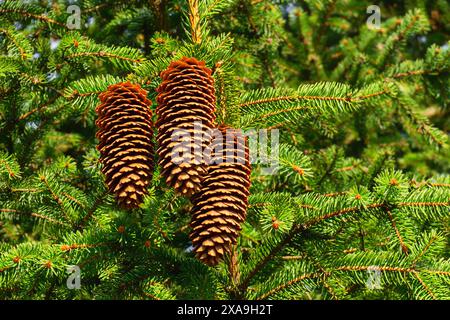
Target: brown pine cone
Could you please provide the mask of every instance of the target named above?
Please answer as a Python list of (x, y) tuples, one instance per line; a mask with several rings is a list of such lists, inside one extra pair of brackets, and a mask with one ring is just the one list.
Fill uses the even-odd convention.
[(171, 63), (169, 67), (161, 73), (162, 83), (157, 89), (158, 94), (157, 99), (158, 104), (156, 111), (158, 118), (156, 125), (158, 129), (157, 141), (159, 146), (157, 151), (162, 174), (165, 178), (168, 185), (175, 188), (178, 193), (187, 196), (191, 196), (200, 190), (201, 182), (207, 173), (206, 164), (203, 158), (203, 151), (211, 141), (210, 130), (214, 129), (215, 115), (215, 94), (214, 83), (211, 70), (205, 66), (205, 63), (192, 58), (185, 58)]
[(147, 97), (147, 92), (137, 85), (126, 82), (109, 86), (107, 90), (99, 95), (101, 103), (96, 109), (98, 116), (96, 123), (98, 130), (96, 137), (100, 140), (97, 148), (101, 154), (100, 161), (103, 165), (102, 171), (105, 176), (105, 181), (110, 192), (115, 194), (117, 202), (120, 207), (129, 209), (138, 207), (142, 202), (152, 177), (154, 164), (154, 157), (152, 137), (153, 133), (152, 112), (150, 108), (151, 102)]
[(221, 126), (219, 130), (224, 140), (216, 135), (210, 146), (212, 162), (208, 168), (208, 174), (203, 181), (201, 190), (192, 198), (193, 206), (191, 213), (192, 217), (191, 223), (192, 231), (190, 235), (197, 258), (208, 265), (213, 266), (219, 263), (225, 253), (230, 251), (232, 245), (236, 243), (241, 229), (241, 224), (245, 220), (249, 193), (251, 168), (249, 160), (249, 151), (246, 137), (242, 136), (242, 131)]

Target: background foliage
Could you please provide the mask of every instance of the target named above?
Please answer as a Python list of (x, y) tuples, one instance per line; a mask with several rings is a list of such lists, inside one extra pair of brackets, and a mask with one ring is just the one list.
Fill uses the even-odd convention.
[[(344, 0), (270, 1), (266, 0), (140, 1), (1, 0), (0, 13), (0, 299), (309, 299), (450, 299), (450, 275), (449, 244), (450, 152), (448, 146), (449, 112), (449, 3), (444, 0), (380, 1), (381, 28), (368, 28), (366, 9), (372, 1)], [(157, 172), (143, 207), (132, 212), (121, 211), (106, 191), (99, 168), (94, 121), (98, 94), (114, 83), (127, 80), (142, 84), (154, 102), (161, 71), (181, 56), (196, 56), (214, 70), (219, 122), (246, 129), (273, 128), (280, 129), (280, 168), (276, 175), (262, 175), (262, 165), (254, 164), (248, 219), (233, 254), (216, 268), (207, 268), (193, 257), (188, 237), (190, 202), (168, 189)], [(68, 290), (66, 267), (77, 264), (81, 269), (81, 290)], [(74, 17), (66, 9), (73, 3), (81, 8), (81, 30), (70, 30), (66, 24)]]

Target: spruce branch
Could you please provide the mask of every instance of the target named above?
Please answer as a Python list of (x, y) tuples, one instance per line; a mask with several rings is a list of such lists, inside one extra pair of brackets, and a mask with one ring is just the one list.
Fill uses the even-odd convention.
[(305, 228), (309, 228), (316, 224), (328, 219), (333, 218), (344, 215), (350, 213), (354, 213), (362, 211), (360, 210), (370, 209), (374, 209), (381, 208), (385, 206), (383, 203), (374, 203), (364, 207), (366, 208), (356, 207), (345, 208), (332, 212), (324, 214), (326, 215), (319, 216), (310, 220), (305, 222), (302, 227)]
[(4, 153), (0, 153), (0, 165), (6, 170), (9, 179), (18, 178), (20, 178), (20, 168), (17, 163), (13, 157)]
[(302, 281), (306, 279), (312, 279), (325, 277), (330, 273), (324, 273), (326, 274), (319, 272), (320, 273), (315, 272), (317, 273), (311, 273), (302, 275), (278, 286), (265, 293), (260, 296), (256, 297), (255, 300), (264, 300), (280, 291), (281, 291)]
[(14, 48), (18, 50), (18, 53), (21, 60), (25, 60), (29, 59), (32, 55), (33, 53), (33, 49), (29, 40), (20, 33), (16, 33), (13, 28), (0, 28), (0, 33), (1, 33), (5, 34), (8, 39), (10, 40), (14, 47)]
[(227, 271), (229, 279), (230, 279), (231, 285), (228, 291), (233, 298), (237, 299), (241, 298), (241, 294), (239, 290), (238, 286), (240, 282), (240, 276), (239, 261), (237, 249), (236, 245), (233, 245), (230, 254), (226, 255), (224, 260), (227, 266)]
[(430, 237), (426, 244), (422, 249), (416, 256), (412, 262), (412, 266), (415, 267), (417, 263), (427, 252), (433, 244), (435, 242), (438, 240), (438, 236), (435, 234)]
[(302, 37), (303, 43), (306, 47), (308, 52), (308, 62), (310, 62), (314, 65), (316, 74), (319, 79), (326, 79), (327, 77), (325, 69), (323, 63), (321, 55), (316, 49), (313, 28), (310, 22), (310, 17), (301, 9), (297, 9), (296, 15), (299, 21), (300, 31)]
[(330, 23), (330, 19), (334, 12), (336, 8), (336, 0), (331, 0), (326, 2), (325, 9), (323, 12), (323, 16), (321, 20), (322, 22), (319, 27), (319, 29), (315, 36), (316, 38), (315, 42), (321, 45), (323, 45), (323, 36), (325, 32), (327, 27), (329, 27)]
[[(95, 58), (104, 58), (108, 59), (113, 63), (119, 66), (131, 66), (135, 64), (139, 64), (143, 62), (145, 58), (142, 58), (137, 50), (129, 48), (107, 48), (108, 51), (104, 50), (95, 51), (77, 52), (69, 54), (64, 57), (64, 63), (70, 63), (71, 60), (80, 60), (80, 58), (88, 57)], [(58, 68), (61, 68), (61, 65), (58, 65)]]
[(61, 245), (60, 247), (61, 251), (65, 251), (69, 252), (73, 250), (80, 249), (84, 249), (95, 248), (109, 245), (111, 244), (105, 243), (87, 244), (76, 244), (74, 243), (69, 245), (65, 244)]
[(105, 198), (107, 194), (107, 192), (105, 192), (99, 196), (95, 201), (92, 206), (87, 212), (78, 225), (77, 228), (80, 230), (84, 229), (87, 224), (92, 217), (94, 213), (97, 209), (105, 200)]
[(202, 35), (200, 22), (199, 5), (198, 0), (188, 0), (189, 18), (191, 37), (192, 40), (194, 44), (201, 44), (202, 40)]
[[(418, 280), (422, 287), (432, 299), (436, 299), (435, 295), (430, 289), (428, 285), (424, 282), (420, 276), (420, 273), (431, 273), (444, 274), (448, 274), (448, 272), (444, 272), (433, 270), (426, 270), (428, 269), (421, 270), (417, 270), (413, 268), (406, 268), (386, 266), (377, 266), (376, 269), (384, 272), (388, 272), (405, 274), (409, 274)], [(344, 271), (348, 272), (357, 271), (365, 271), (372, 270), (374, 266), (341, 266), (336, 269), (338, 271)]]
[(5, 8), (1, 7), (0, 8), (0, 13), (7, 14), (7, 13), (11, 13), (19, 15), (26, 18), (31, 18), (42, 21), (47, 23), (56, 25), (63, 28), (68, 29), (67, 25), (48, 17), (44, 15), (38, 14), (24, 10), (11, 8), (9, 10), (6, 5), (8, 2), (12, 2), (13, 1), (9, 1), (4, 3)]
[(391, 222), (392, 226), (395, 231), (396, 235), (398, 239), (403, 252), (406, 255), (408, 255), (408, 248), (405, 244), (401, 235), (400, 232), (397, 227), (393, 216), (390, 210), (388, 209), (385, 210), (389, 217), (389, 219)]
[[(32, 212), (28, 214), (33, 217), (34, 217), (47, 221), (51, 223), (60, 225), (64, 226), (68, 226), (69, 225), (65, 222), (60, 221), (39, 213)], [(14, 209), (0, 209), (0, 212), (3, 213), (10, 213), (23, 214), (27, 212), (22, 212), (18, 210)]]
[(393, 51), (397, 45), (404, 43), (404, 40), (413, 35), (426, 33), (429, 29), (429, 22), (427, 18), (424, 14), (420, 9), (415, 9), (417, 10), (410, 11), (405, 15), (404, 19), (401, 20), (400, 24), (394, 32), (385, 40), (384, 44), (384, 48), (376, 61), (376, 65), (381, 66), (383, 65), (388, 57)]
[[(66, 11), (61, 3), (4, 0), (0, 8), (0, 299), (46, 298), (55, 299), (437, 299), (449, 299), (450, 262), (448, 258), (449, 180), (448, 175), (448, 98), (449, 52), (445, 40), (444, 15), (450, 8), (445, 2), (391, 7), (384, 11), (380, 29), (369, 28), (354, 14), (342, 15), (338, 12), (358, 12), (362, 7), (355, 1), (307, 0), (295, 6), (263, 0), (189, 0), (183, 3), (164, 0), (84, 1), (82, 19), (89, 18), (86, 32), (65, 29)], [(162, 70), (183, 57), (195, 57), (213, 71), (217, 123), (244, 129), (279, 129), (278, 157), (267, 150), (259, 159), (277, 163), (277, 174), (261, 175), (265, 161), (253, 163), (249, 203), (238, 202), (247, 211), (240, 238), (221, 264), (212, 269), (197, 260), (187, 236), (192, 230), (188, 213), (192, 206), (188, 198), (175, 195), (163, 180), (157, 167), (143, 205), (129, 213), (116, 207), (103, 182), (95, 136), (95, 106), (99, 105), (98, 96), (112, 84), (129, 81), (146, 89), (148, 99), (154, 101)], [(83, 268), (82, 290), (65, 290), (66, 268), (69, 264)], [(381, 287), (372, 291), (368, 282), (375, 271)], [(126, 143), (135, 144), (132, 137), (140, 130), (129, 127), (132, 132)], [(173, 86), (173, 97), (183, 96), (183, 90)], [(178, 101), (166, 112), (178, 108), (184, 102)], [(156, 102), (150, 108), (161, 108)]]
[(238, 287), (242, 292), (246, 291), (251, 281), (262, 268), (277, 254), (300, 232), (303, 230), (303, 226), (297, 224), (292, 226), (288, 233), (283, 237), (283, 239), (274, 246), (271, 249), (248, 273), (243, 279), (240, 283)]
[[(301, 223), (294, 224), (289, 232), (258, 261), (255, 266), (251, 268), (243, 279), (239, 286), (240, 290), (245, 292), (251, 281), (255, 276), (258, 273), (263, 269), (268, 262), (291, 242), (294, 237), (321, 222), (333, 218), (352, 213), (373, 209), (379, 209), (390, 210), (388, 206), (384, 203), (374, 203), (363, 206), (343, 208), (339, 210), (320, 215)], [(438, 203), (428, 202), (430, 203), (401, 203), (400, 201), (399, 206), (441, 206), (445, 207), (450, 205), (448, 202)], [(402, 239), (400, 243), (404, 243)]]
[(166, 30), (167, 28), (167, 9), (168, 3), (167, 5), (167, 0), (149, 0), (149, 2), (153, 9), (156, 14), (159, 28), (159, 30)]
[(403, 206), (410, 207), (435, 207), (446, 206), (450, 205), (450, 201), (448, 202), (401, 202), (397, 205), (401, 207)]
[(54, 96), (47, 101), (36, 108), (33, 109), (21, 115), (18, 119), (20, 121), (26, 120), (29, 117), (38, 112), (40, 112), (44, 111), (50, 106), (59, 98), (60, 94)]

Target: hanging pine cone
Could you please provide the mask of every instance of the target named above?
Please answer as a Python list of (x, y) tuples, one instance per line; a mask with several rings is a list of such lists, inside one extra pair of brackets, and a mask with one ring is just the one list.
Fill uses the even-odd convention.
[(233, 129), (222, 126), (219, 130), (223, 138), (215, 136), (209, 148), (212, 162), (208, 168), (208, 174), (203, 181), (201, 190), (192, 199), (193, 204), (191, 225), (192, 231), (190, 235), (197, 258), (208, 265), (213, 266), (219, 263), (225, 253), (230, 251), (232, 245), (236, 243), (241, 229), (241, 223), (245, 220), (249, 193), (251, 168), (249, 160), (249, 152), (246, 139), (240, 130)]
[(169, 67), (161, 73), (162, 83), (157, 89), (158, 94), (157, 99), (158, 104), (156, 111), (158, 118), (156, 125), (158, 129), (157, 141), (159, 146), (157, 151), (162, 174), (165, 178), (168, 185), (174, 187), (176, 191), (185, 196), (191, 196), (200, 190), (201, 182), (207, 171), (205, 161), (203, 157), (203, 151), (210, 142), (211, 138), (210, 131), (214, 128), (215, 116), (215, 96), (214, 81), (211, 75), (211, 70), (206, 67), (204, 62), (200, 62), (194, 58), (185, 58), (171, 63)]
[(103, 165), (102, 172), (104, 173), (109, 191), (115, 194), (117, 202), (120, 207), (131, 209), (139, 206), (143, 202), (143, 197), (147, 192), (147, 187), (151, 180), (154, 165), (153, 154), (153, 144), (152, 139), (153, 133), (152, 112), (150, 108), (151, 102), (147, 97), (147, 92), (137, 85), (127, 82), (109, 86), (107, 90), (99, 95), (101, 103), (96, 109), (98, 116), (96, 123), (99, 129), (96, 135), (100, 142), (97, 148), (101, 154), (100, 161)]

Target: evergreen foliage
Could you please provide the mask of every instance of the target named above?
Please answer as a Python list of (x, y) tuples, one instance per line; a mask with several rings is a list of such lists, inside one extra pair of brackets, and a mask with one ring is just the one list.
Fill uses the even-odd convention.
[[(52, 0), (1, 0), (0, 5), (0, 299), (450, 299), (450, 163), (449, 48), (450, 4), (445, 0), (381, 1), (381, 28), (368, 27), (366, 9), (372, 1), (310, 0), (295, 1), (245, 0), (131, 0)], [(214, 71), (217, 122), (239, 129), (279, 129), (279, 169), (274, 175), (263, 174), (264, 163), (254, 163), (247, 218), (240, 236), (230, 255), (216, 267), (208, 267), (196, 259), (189, 239), (190, 201), (166, 185), (157, 167), (142, 206), (129, 212), (120, 208), (105, 186), (96, 145), (95, 109), (99, 102), (98, 95), (110, 85), (129, 80), (147, 90), (154, 111), (160, 72), (183, 56), (197, 58)], [(68, 267), (75, 265), (81, 268), (81, 289), (67, 289)], [(69, 4), (81, 7), (81, 29), (70, 29), (66, 22), (73, 18), (67, 11)]]

